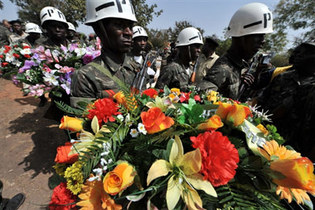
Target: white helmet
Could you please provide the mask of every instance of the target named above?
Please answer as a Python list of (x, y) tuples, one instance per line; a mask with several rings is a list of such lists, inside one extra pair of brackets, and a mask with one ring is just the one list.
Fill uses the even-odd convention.
[(34, 23), (27, 23), (25, 26), (25, 32), (28, 33), (42, 33), (42, 31), (38, 25)]
[(45, 7), (40, 11), (41, 26), (42, 24), (42, 27), (44, 23), (49, 20), (52, 20), (60, 22), (67, 24), (67, 23), (66, 19), (64, 15), (61, 11), (56, 8), (49, 6)]
[(226, 33), (226, 36), (238, 37), (246, 35), (255, 34), (264, 34), (273, 32), (273, 20), (272, 13), (265, 4), (259, 3), (250, 3), (245, 5), (238, 9), (231, 19)]
[(188, 28), (183, 29), (179, 34), (177, 38), (176, 44), (175, 46), (177, 47), (182, 46), (186, 46), (194, 44), (203, 44), (203, 39), (201, 33), (196, 28), (192, 27), (188, 27)]
[(67, 21), (68, 26), (68, 30), (76, 31), (76, 29), (74, 25), (72, 23), (68, 22)]
[(117, 1), (109, 0), (86, 0), (87, 19), (85, 23), (86, 24), (88, 25), (96, 22), (103, 19), (108, 18), (118, 18), (130, 20), (135, 22), (137, 21), (136, 19), (134, 10), (130, 2), (130, 0), (115, 0)]
[(148, 37), (147, 33), (143, 27), (139, 26), (134, 26), (132, 29), (133, 33), (133, 37), (132, 37), (133, 39), (137, 37)]

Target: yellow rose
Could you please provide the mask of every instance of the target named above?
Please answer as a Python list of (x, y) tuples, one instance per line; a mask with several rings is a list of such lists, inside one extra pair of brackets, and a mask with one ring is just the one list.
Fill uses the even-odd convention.
[(77, 132), (81, 131), (83, 129), (82, 122), (84, 122), (80, 119), (74, 117), (64, 116), (63, 117), (61, 120), (61, 124), (59, 126), (60, 129), (64, 129), (72, 131)]
[(136, 173), (133, 166), (129, 165), (129, 163), (127, 162), (121, 162), (120, 164), (116, 166), (114, 170), (107, 173), (104, 178), (103, 181), (103, 185), (105, 192), (106, 192), (111, 195), (115, 195), (122, 191), (133, 184), (134, 178), (136, 174)]

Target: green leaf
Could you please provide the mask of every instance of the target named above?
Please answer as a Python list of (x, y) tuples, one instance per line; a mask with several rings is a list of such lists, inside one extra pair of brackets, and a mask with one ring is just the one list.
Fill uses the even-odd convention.
[(57, 186), (62, 182), (65, 182), (65, 179), (57, 174), (53, 174), (50, 178), (49, 176), (48, 185), (50, 189), (53, 189)]

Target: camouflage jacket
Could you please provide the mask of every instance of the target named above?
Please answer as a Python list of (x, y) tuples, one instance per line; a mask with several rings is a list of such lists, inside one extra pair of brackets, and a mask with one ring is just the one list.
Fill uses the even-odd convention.
[[(57, 45), (49, 38), (44, 37), (42, 38), (38, 38), (40, 39), (36, 40), (34, 46), (44, 46), (46, 50), (47, 49), (51, 49), (51, 50), (55, 49), (59, 49), (61, 47)], [(70, 41), (66, 40), (67, 45), (70, 43), (68, 42)]]
[(10, 44), (9, 41), (9, 36), (11, 33), (7, 28), (2, 25), (0, 25), (0, 47), (5, 45), (9, 45)]
[(28, 35), (27, 33), (26, 33), (24, 31), (22, 35), (19, 35), (15, 33), (13, 33), (10, 35), (9, 35), (8, 39), (9, 37), (10, 44), (18, 43), (20, 39), (21, 40), (25, 39)]
[(156, 87), (159, 88), (163, 89), (165, 87), (163, 86), (168, 86), (170, 88), (179, 88), (184, 91), (188, 89), (188, 86), (190, 82), (190, 78), (192, 73), (192, 67), (186, 70), (183, 64), (179, 64), (177, 60), (175, 60), (163, 68), (157, 82)]
[(211, 69), (214, 64), (219, 57), (216, 53), (213, 53), (208, 60), (204, 54), (201, 54), (199, 58), (198, 59), (198, 63), (199, 63), (197, 67), (196, 68), (196, 83), (197, 83), (203, 79), (205, 77), (206, 73), (207, 72)]
[(206, 74), (203, 80), (197, 83), (197, 87), (203, 90), (212, 90), (217, 91), (225, 97), (233, 99), (237, 99), (241, 83), (241, 74), (245, 69), (249, 68), (249, 65), (236, 55), (228, 51), (227, 53), (218, 59), (212, 67), (210, 71), (208, 68)]
[[(71, 88), (71, 96), (70, 100), (72, 106), (76, 106), (77, 102), (82, 101), (91, 101), (97, 98), (102, 98), (107, 97), (112, 95), (119, 90), (119, 86), (110, 78), (104, 73), (100, 70), (88, 64), (75, 71), (72, 77)], [(128, 85), (132, 85), (135, 79), (136, 75), (139, 70), (133, 60), (128, 56), (126, 56), (123, 65), (117, 63), (112, 59), (112, 55), (109, 51), (102, 50), (102, 55), (96, 58), (93, 62), (105, 67), (109, 70), (112, 75), (117, 77), (123, 82)]]

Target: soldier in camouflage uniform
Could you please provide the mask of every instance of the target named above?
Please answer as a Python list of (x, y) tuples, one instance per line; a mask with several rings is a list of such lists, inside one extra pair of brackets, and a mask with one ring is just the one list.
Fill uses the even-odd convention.
[(39, 45), (43, 46), (46, 48), (50, 49), (54, 49), (58, 48), (62, 46), (67, 46), (69, 43), (66, 38), (68, 28), (68, 24), (64, 15), (61, 11), (53, 7), (48, 6), (43, 8), (40, 13), (41, 23), (42, 28), (46, 30), (46, 32), (47, 38), (38, 40), (36, 44)]
[(305, 155), (312, 155), (313, 160), (314, 162), (314, 146), (313, 133), (315, 129), (315, 43), (301, 43), (293, 52), (289, 60), (292, 65), (293, 63), (293, 68), (275, 77), (270, 85), (264, 90), (263, 95), (258, 98), (258, 104), (261, 105), (264, 110), (269, 110), (272, 115), (273, 124), (277, 127), (280, 134), (286, 139), (288, 144), (294, 147), (297, 151), (301, 152)]
[(10, 44), (18, 43), (19, 39), (20, 40), (24, 39), (29, 35), (23, 31), (22, 22), (19, 20), (12, 20), (14, 21), (10, 21), (10, 23), (12, 26), (13, 33), (8, 37), (9, 39)]
[(10, 33), (7, 28), (2, 25), (0, 25), (0, 47), (4, 46), (5, 45), (9, 45), (9, 41), (8, 37)]
[(26, 43), (27, 44), (33, 48), (36, 47), (36, 39), (37, 41), (40, 37), (42, 32), (40, 28), (37, 24), (31, 23), (27, 23), (25, 26), (25, 32), (29, 34), (25, 39), (21, 40), (22, 43)]
[(200, 48), (203, 44), (203, 40), (201, 34), (197, 29), (192, 27), (189, 27), (182, 30), (179, 34), (177, 38), (176, 45), (177, 51), (178, 49), (178, 54), (174, 61), (173, 61), (162, 69), (160, 76), (156, 84), (157, 88), (164, 88), (164, 86), (168, 86), (170, 88), (179, 88), (184, 91), (188, 90), (190, 83), (190, 79), (193, 72), (193, 69), (191, 65), (191, 62), (196, 60), (200, 52)]
[(217, 91), (224, 96), (235, 100), (239, 98), (241, 84), (243, 82), (247, 85), (251, 86), (254, 82), (254, 77), (249, 74), (244, 74), (250, 67), (249, 63), (253, 57), (264, 44), (264, 37), (266, 33), (272, 33), (272, 14), (266, 5), (259, 3), (250, 3), (240, 8), (233, 16), (231, 20), (227, 31), (227, 35), (232, 37), (232, 43), (226, 54), (219, 58), (210, 70), (206, 74), (203, 80), (196, 85), (202, 90), (213, 90)]
[[(132, 28), (136, 19), (134, 11), (129, 1), (117, 1), (116, 5), (112, 1), (104, 0), (103, 2), (92, 0), (87, 2), (87, 19), (86, 24), (92, 26), (97, 36), (101, 39), (102, 45), (101, 56), (95, 59), (92, 63), (96, 63), (108, 70), (105, 71), (90, 64), (84, 66), (75, 72), (72, 78), (71, 89), (71, 105), (75, 107), (79, 101), (89, 101), (97, 99), (97, 98), (110, 97), (121, 88), (116, 83), (111, 77), (116, 77), (126, 84), (130, 86), (135, 83), (135, 80), (138, 69), (136, 64), (126, 53), (130, 50), (132, 41)], [(107, 76), (109, 72), (112, 76)]]

